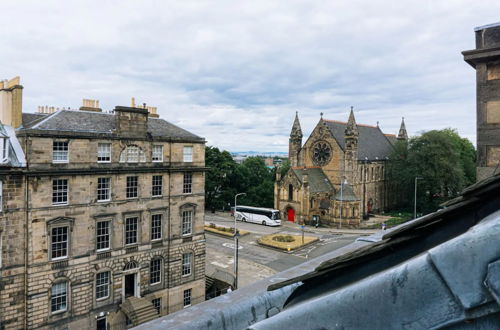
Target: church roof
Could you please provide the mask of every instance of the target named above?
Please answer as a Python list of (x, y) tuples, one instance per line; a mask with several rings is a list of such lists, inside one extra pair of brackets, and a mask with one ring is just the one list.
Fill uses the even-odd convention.
[(342, 186), (342, 190), (340, 189), (339, 188), (334, 198), (335, 200), (342, 201), (358, 201), (360, 200), (353, 191), (352, 186), (347, 183), (343, 183)]
[[(359, 124), (357, 124), (359, 134), (358, 141), (358, 159), (363, 160), (367, 159), (369, 160), (384, 159), (390, 155), (393, 149), (391, 144), (388, 139), (380, 129), (379, 127)], [(326, 124), (333, 136), (337, 141), (343, 150), (345, 146), (345, 132), (347, 123), (338, 121), (328, 120), (324, 120)]]
[(314, 193), (319, 192), (328, 192), (333, 191), (333, 187), (327, 177), (324, 173), (320, 168), (315, 168), (308, 167), (310, 168), (291, 168), (297, 176), (300, 182), (304, 184), (304, 175), (308, 175), (308, 182), (310, 189), (310, 191)]

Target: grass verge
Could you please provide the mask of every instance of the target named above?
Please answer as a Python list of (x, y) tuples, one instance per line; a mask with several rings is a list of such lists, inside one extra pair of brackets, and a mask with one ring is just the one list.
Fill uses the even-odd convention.
[(262, 245), (271, 247), (283, 250), (295, 250), (303, 246), (310, 244), (319, 240), (319, 238), (310, 236), (304, 236), (304, 244), (302, 244), (302, 235), (291, 235), (273, 234), (269, 235), (263, 236), (256, 241)]

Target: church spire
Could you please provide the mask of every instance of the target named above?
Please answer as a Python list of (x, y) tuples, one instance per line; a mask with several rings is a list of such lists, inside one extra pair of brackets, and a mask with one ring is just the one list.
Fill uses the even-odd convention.
[(353, 111), (353, 107), (351, 105), (351, 109), (347, 125), (346, 124), (345, 135), (348, 136), (357, 136), (359, 135), (357, 126), (354, 115)]
[(401, 124), (397, 138), (399, 140), (407, 140), (408, 138), (407, 131), (405, 126), (404, 117), (402, 117), (402, 121)]
[(298, 110), (296, 113), (295, 120), (294, 120), (291, 132), (290, 137), (293, 137), (302, 139), (303, 136), (300, 123), (298, 116)]

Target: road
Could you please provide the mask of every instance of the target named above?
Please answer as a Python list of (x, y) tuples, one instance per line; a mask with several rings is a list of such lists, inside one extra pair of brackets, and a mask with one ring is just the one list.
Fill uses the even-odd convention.
[[(301, 229), (298, 225), (286, 223), (279, 227), (271, 227), (237, 221), (237, 228), (251, 233), (240, 238), (239, 243), (239, 282), (241, 287), (276, 273), (300, 264), (307, 260), (324, 254), (349, 244), (360, 236), (353, 234), (334, 234), (326, 232), (312, 232), (309, 227), (305, 235), (321, 238), (317, 243), (289, 253), (263, 247), (256, 243), (257, 239), (264, 235), (276, 233), (289, 234), (301, 234)], [(234, 265), (234, 244), (232, 239), (206, 233), (207, 253), (207, 263), (232, 273)], [(205, 218), (205, 224), (214, 223), (221, 226), (234, 227), (234, 220), (227, 215), (206, 213)]]

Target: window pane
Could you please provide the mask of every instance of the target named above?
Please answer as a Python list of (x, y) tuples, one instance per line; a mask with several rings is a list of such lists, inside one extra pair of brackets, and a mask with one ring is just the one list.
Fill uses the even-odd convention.
[(162, 194), (162, 176), (160, 175), (156, 176), (152, 176), (152, 196), (161, 196)]
[(68, 160), (68, 142), (54, 141), (53, 142), (53, 161), (56, 162), (67, 162)]
[(184, 235), (191, 234), (192, 230), (192, 211), (183, 211), (182, 214), (182, 234)]
[(68, 201), (68, 180), (66, 179), (54, 179), (53, 182), (52, 203), (55, 204), (66, 204)]
[(184, 296), (183, 303), (184, 307), (190, 306), (191, 304), (191, 294), (192, 289), (186, 289), (188, 290), (184, 290)]
[(51, 291), (51, 311), (53, 312), (62, 311), (66, 310), (67, 306), (67, 282), (65, 281), (63, 282), (57, 283), (52, 286)]
[(192, 193), (192, 173), (184, 173), (183, 189), (183, 193)]
[(111, 144), (109, 143), (98, 143), (98, 148), (97, 161), (100, 162), (110, 162), (111, 160)]
[(152, 302), (153, 305), (159, 314), (161, 314), (161, 298), (155, 298), (157, 299), (153, 299)]
[(152, 157), (152, 161), (157, 162), (163, 161), (163, 146), (159, 145), (155, 145), (153, 146)]
[(126, 198), (137, 198), (138, 196), (138, 177), (136, 176), (130, 176), (126, 178), (127, 182), (126, 189)]
[(183, 150), (183, 161), (186, 162), (192, 162), (193, 160), (193, 147), (184, 147)]
[(51, 259), (54, 259), (67, 257), (68, 249), (68, 227), (56, 227), (51, 229)]
[(97, 299), (105, 298), (109, 296), (109, 294), (110, 272), (101, 272), (103, 273), (98, 273), (96, 276), (96, 286), (95, 284), (96, 292), (96, 299)]
[(111, 178), (98, 178), (97, 191), (97, 200), (100, 201), (109, 201), (111, 197)]
[(138, 231), (138, 218), (136, 217), (132, 217), (130, 218), (126, 218), (125, 229), (125, 244), (133, 244), (137, 243), (138, 234), (137, 229)]
[(99, 221), (101, 222), (97, 222), (96, 231), (96, 239), (97, 247), (96, 245), (97, 250), (105, 250), (110, 248), (110, 221)]
[(184, 255), (183, 253), (182, 264), (182, 275), (190, 275), (192, 271), (192, 253), (185, 253)]
[(156, 284), (161, 282), (161, 259), (153, 259), (150, 264), (150, 284)]
[(152, 214), (151, 225), (151, 240), (154, 240), (161, 239), (162, 235), (162, 214), (154, 214), (153, 216)]

